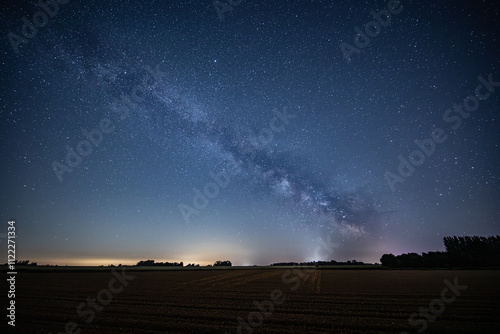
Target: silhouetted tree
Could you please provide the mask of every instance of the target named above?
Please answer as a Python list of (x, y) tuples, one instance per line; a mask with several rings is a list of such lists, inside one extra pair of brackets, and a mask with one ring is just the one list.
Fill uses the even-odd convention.
[(382, 266), (397, 267), (408, 267), (412, 268), (427, 267), (483, 267), (500, 266), (500, 236), (481, 237), (475, 236), (452, 236), (442, 238), (447, 252), (431, 252), (420, 255), (413, 253), (402, 254), (397, 256), (390, 254), (384, 254), (381, 259)]
[(451, 264), (454, 266), (478, 266), (482, 267), (487, 266), (500, 266), (500, 236), (481, 237), (477, 236), (456, 236), (452, 237), (444, 237), (443, 241), (446, 249), (449, 254)]
[(394, 267), (398, 267), (398, 264), (396, 258), (393, 254), (385, 254), (381, 257), (380, 261), (382, 265), (383, 266)]
[(232, 265), (231, 261), (227, 260), (225, 261), (216, 261), (213, 266), (232, 266)]
[(178, 266), (182, 267), (183, 266), (183, 262), (178, 263), (176, 262), (171, 263), (169, 262), (156, 262), (153, 260), (148, 260), (144, 261), (140, 261), (135, 265), (140, 266)]

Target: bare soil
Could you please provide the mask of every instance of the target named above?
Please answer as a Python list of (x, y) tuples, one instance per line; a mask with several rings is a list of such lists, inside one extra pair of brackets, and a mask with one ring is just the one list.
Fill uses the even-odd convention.
[[(77, 323), (73, 333), (239, 333), (256, 333), (399, 333), (403, 331), (415, 333), (427, 322), (427, 333), (500, 333), (500, 271), (488, 270), (469, 271), (449, 270), (312, 270), (270, 269), (240, 270), (201, 270), (133, 271), (128, 267), (126, 273), (135, 277), (121, 292), (112, 294), (112, 300), (90, 320), (87, 298), (95, 299), (101, 289), (106, 289), (113, 276), (111, 272), (21, 272), (17, 274), (16, 291), (16, 333), (64, 333), (67, 322)], [(459, 284), (467, 286), (453, 302), (443, 303), (444, 309), (433, 321), (425, 321), (425, 316), (418, 316), (419, 308), (429, 308), (429, 304), (441, 298), (441, 291), (446, 288), (445, 279), (453, 284), (455, 277)], [(417, 325), (411, 325), (408, 318), (415, 313), (414, 321), (421, 320)], [(264, 301), (263, 312), (256, 307)], [(122, 285), (118, 281), (113, 283), (116, 289)], [(446, 297), (451, 298), (454, 294), (448, 290)], [(76, 308), (83, 303), (79, 316)], [(242, 326), (237, 317), (247, 324)], [(434, 307), (439, 307), (439, 302), (435, 302)], [(108, 296), (101, 294), (104, 300)]]

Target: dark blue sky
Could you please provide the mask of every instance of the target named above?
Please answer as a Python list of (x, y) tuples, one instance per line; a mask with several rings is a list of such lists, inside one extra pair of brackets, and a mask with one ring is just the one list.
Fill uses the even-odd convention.
[[(32, 1), (4, 1), (0, 16), (2, 22), (0, 112), (1, 221), (16, 219), (18, 258), (44, 263), (73, 264), (133, 263), (146, 259), (207, 263), (228, 259), (237, 265), (326, 259), (378, 261), (383, 253), (443, 251), (442, 237), (452, 235), (499, 235), (499, 151), (500, 69), (498, 59), (500, 23), (497, 1), (402, 1), (399, 5), (392, 1), (244, 1), (231, 7), (221, 0), (219, 10), (233, 8), (219, 15), (211, 1), (74, 1), (46, 8), (47, 15)], [(328, 258), (317, 258), (313, 255), (319, 239), (329, 237), (340, 245)], [(381, 12), (377, 22), (372, 14)]]

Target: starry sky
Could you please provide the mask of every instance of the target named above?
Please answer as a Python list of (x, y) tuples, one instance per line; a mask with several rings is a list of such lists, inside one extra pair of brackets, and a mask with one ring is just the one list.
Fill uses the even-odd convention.
[[(173, 1), (85, 1), (75, 0), (40, 6), (34, 1), (3, 1), (0, 13), (2, 36), (0, 47), (0, 148), (2, 245), (6, 244), (7, 220), (16, 219), (17, 258), (52, 264), (84, 265), (131, 264), (147, 259), (205, 264), (228, 259), (235, 265), (266, 265), (278, 261), (351, 260), (378, 262), (382, 254), (444, 250), (442, 237), (453, 235), (495, 235), (500, 233), (499, 148), (498, 114), (500, 110), (500, 5), (495, 1), (294, 1)], [(338, 245), (333, 252), (319, 259), (314, 251), (320, 241), (329, 238)]]

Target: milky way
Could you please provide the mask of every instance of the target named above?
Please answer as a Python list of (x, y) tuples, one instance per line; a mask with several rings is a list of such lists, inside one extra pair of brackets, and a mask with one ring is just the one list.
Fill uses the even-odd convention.
[[(367, 190), (347, 191), (330, 187), (331, 180), (322, 180), (315, 178), (308, 170), (307, 166), (297, 166), (297, 158), (292, 156), (280, 156), (273, 152), (268, 142), (272, 141), (236, 120), (226, 121), (206, 112), (204, 106), (194, 105), (187, 95), (180, 93), (181, 89), (170, 82), (168, 74), (157, 68), (163, 80), (145, 90), (144, 100), (135, 101), (127, 94), (132, 103), (133, 122), (139, 126), (140, 132), (147, 135), (150, 140), (160, 144), (167, 150), (171, 136), (184, 137), (188, 140), (193, 140), (202, 145), (215, 146), (220, 152), (220, 156), (225, 158), (217, 164), (235, 164), (241, 167), (245, 173), (255, 177), (277, 196), (287, 198), (294, 209), (299, 213), (312, 213), (317, 219), (315, 223), (319, 226), (328, 230), (338, 231), (345, 236), (363, 236), (367, 231), (366, 227), (380, 222), (381, 217), (375, 206), (375, 199)], [(95, 89), (94, 85), (109, 92), (108, 100), (116, 100), (120, 91), (127, 92), (127, 88), (135, 85), (147, 71), (139, 66), (131, 66), (127, 59), (116, 62), (96, 63), (90, 68), (75, 65), (73, 61), (65, 66), (70, 70), (75, 70), (94, 84), (87, 86), (89, 90)], [(276, 113), (290, 115), (279, 125), (277, 135), (297, 116), (285, 106), (280, 112), (276, 107), (271, 116), (277, 120)], [(122, 67), (118, 64), (129, 64)]]

